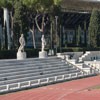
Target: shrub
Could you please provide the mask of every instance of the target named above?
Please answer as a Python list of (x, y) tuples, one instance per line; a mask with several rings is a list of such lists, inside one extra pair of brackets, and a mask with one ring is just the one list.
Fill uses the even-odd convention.
[[(17, 57), (17, 50), (4, 50), (0, 51), (0, 59), (16, 59)], [(40, 49), (26, 49), (25, 51), (27, 54), (27, 58), (29, 58), (38, 57), (38, 52), (39, 54)]]

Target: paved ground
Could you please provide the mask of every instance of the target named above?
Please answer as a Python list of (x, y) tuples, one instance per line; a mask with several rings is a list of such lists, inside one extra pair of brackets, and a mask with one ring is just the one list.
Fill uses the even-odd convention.
[(47, 86), (34, 89), (28, 90), (12, 93), (11, 93), (4, 95), (0, 95), (0, 100), (100, 100), (100, 90), (91, 90), (87, 88), (95, 86), (98, 85), (100, 85), (100, 76), (96, 76), (94, 77), (87, 78), (76, 80), (71, 81), (57, 84), (53, 85), (51, 85)]

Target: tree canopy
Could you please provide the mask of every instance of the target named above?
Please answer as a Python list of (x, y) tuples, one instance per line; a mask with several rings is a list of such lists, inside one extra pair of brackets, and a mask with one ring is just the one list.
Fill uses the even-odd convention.
[(61, 4), (59, 3), (63, 0), (25, 0), (21, 1), (24, 2), (22, 3), (29, 7), (34, 8), (37, 12), (38, 13), (44, 13), (48, 12), (55, 6), (57, 6)]
[(96, 10), (98, 9), (93, 9), (91, 16), (89, 26), (89, 30), (88, 28), (89, 32), (88, 35), (89, 33), (88, 39), (88, 43), (89, 47), (93, 47), (93, 48), (97, 47), (97, 38), (100, 33), (100, 11)]
[(0, 0), (0, 7), (3, 7), (11, 9), (13, 5), (14, 1), (15, 0)]

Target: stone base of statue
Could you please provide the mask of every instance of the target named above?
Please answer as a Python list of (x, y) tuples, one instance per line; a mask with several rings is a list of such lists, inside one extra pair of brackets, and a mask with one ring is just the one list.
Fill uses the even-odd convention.
[(40, 51), (39, 54), (39, 58), (46, 58), (47, 56), (47, 52), (45, 51)]
[(17, 60), (22, 60), (26, 59), (26, 52), (24, 52), (18, 51), (17, 54)]
[(49, 57), (50, 56), (54, 55), (54, 50), (52, 49), (50, 49), (48, 53)]

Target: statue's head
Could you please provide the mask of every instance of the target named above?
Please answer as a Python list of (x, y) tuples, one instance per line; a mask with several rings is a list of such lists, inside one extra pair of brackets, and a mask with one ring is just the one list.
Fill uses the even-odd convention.
[(44, 39), (44, 34), (42, 36)]
[(25, 34), (21, 34), (21, 37), (25, 36), (23, 35)]

